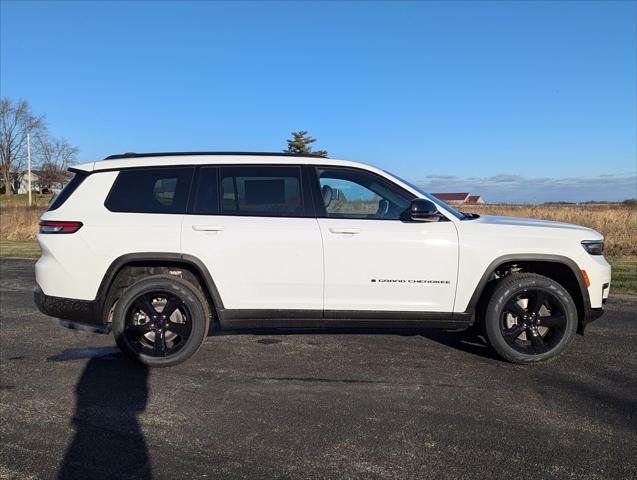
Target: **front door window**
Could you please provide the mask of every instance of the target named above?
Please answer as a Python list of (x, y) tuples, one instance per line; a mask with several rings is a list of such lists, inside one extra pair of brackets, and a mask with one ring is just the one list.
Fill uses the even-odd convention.
[(342, 168), (318, 169), (321, 195), (326, 218), (335, 218), (364, 219), (398, 220), (402, 212), (409, 208), (411, 199), (407, 194), (389, 182), (373, 174), (358, 170)]

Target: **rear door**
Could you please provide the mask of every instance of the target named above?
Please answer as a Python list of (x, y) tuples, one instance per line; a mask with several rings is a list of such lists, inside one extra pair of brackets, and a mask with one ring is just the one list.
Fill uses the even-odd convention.
[(321, 236), (307, 182), (300, 166), (234, 165), (235, 166), (200, 167), (189, 213), (184, 218), (181, 237), (183, 253), (195, 256), (205, 263), (217, 286), (225, 309), (242, 310), (263, 310), (306, 310), (320, 316), (323, 306), (323, 262)]
[(458, 238), (453, 221), (425, 222), (403, 221), (400, 214), (410, 206), (413, 195), (381, 176), (363, 169), (338, 167), (317, 168), (317, 210), (324, 247), (325, 291), (324, 295), (325, 315), (363, 316), (369, 311), (422, 312), (452, 312), (455, 294), (458, 264)]

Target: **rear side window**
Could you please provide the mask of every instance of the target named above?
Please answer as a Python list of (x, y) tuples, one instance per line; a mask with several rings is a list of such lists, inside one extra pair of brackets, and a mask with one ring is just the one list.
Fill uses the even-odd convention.
[(88, 175), (88, 173), (84, 172), (77, 171), (71, 179), (55, 197), (49, 207), (48, 211), (56, 210), (58, 208), (64, 203), (79, 186), (84, 180)]
[(115, 212), (183, 214), (186, 210), (190, 185), (195, 168), (183, 167), (185, 168), (157, 168), (126, 170), (120, 172), (105, 203), (106, 208)]
[(301, 182), (301, 169), (297, 167), (257, 166), (225, 167), (220, 169), (220, 183), (221, 213), (227, 215), (236, 215), (298, 217), (305, 216), (305, 212)]

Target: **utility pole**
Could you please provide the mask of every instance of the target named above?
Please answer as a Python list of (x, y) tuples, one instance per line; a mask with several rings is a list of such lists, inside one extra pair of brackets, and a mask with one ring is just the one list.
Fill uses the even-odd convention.
[(27, 136), (27, 145), (28, 167), (28, 204), (30, 208), (32, 205), (32, 187), (31, 164), (31, 160), (30, 137), (30, 133), (28, 133)]

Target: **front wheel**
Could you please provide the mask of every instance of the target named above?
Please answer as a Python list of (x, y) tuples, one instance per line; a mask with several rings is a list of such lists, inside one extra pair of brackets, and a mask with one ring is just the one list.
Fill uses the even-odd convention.
[(570, 295), (563, 286), (549, 278), (535, 274), (514, 273), (501, 280), (493, 292), (485, 313), (485, 332), (490, 344), (499, 355), (509, 361), (517, 363), (530, 363), (550, 360), (560, 355), (572, 340), (576, 332), (578, 317), (576, 305)]
[(118, 346), (129, 356), (145, 365), (152, 367), (172, 366), (181, 363), (193, 355), (201, 346), (208, 330), (209, 318), (209, 309), (206, 299), (194, 285), (179, 278), (167, 275), (145, 277), (127, 288), (120, 297), (113, 313), (113, 332)]

